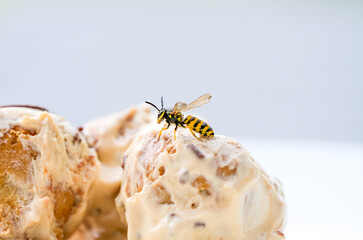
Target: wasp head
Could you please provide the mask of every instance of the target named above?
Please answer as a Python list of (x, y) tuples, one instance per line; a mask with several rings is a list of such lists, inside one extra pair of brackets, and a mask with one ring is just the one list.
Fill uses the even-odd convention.
[(161, 110), (152, 103), (147, 101), (144, 102), (146, 103), (153, 106), (153, 107), (157, 109), (159, 113), (158, 114), (157, 121), (158, 125), (166, 116), (166, 109), (163, 108), (163, 97), (161, 97), (161, 103), (162, 107)]
[(160, 110), (158, 114), (157, 121), (158, 125), (165, 117), (166, 111), (167, 110), (164, 109)]

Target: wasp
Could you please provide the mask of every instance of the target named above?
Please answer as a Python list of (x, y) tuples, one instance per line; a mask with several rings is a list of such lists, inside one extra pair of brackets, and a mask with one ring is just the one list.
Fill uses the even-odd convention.
[(152, 102), (145, 101), (145, 103), (149, 104), (158, 110), (157, 122), (158, 124), (165, 119), (166, 123), (160, 132), (158, 136), (158, 141), (163, 131), (169, 128), (171, 124), (175, 124), (174, 135), (174, 140), (176, 139), (175, 134), (179, 126), (184, 128), (188, 128), (190, 130), (194, 137), (201, 141), (201, 139), (196, 136), (194, 132), (198, 133), (202, 136), (213, 138), (214, 134), (213, 130), (208, 124), (201, 120), (193, 116), (189, 115), (184, 119), (183, 113), (187, 111), (201, 106), (209, 102), (209, 101), (212, 96), (211, 94), (204, 94), (189, 104), (181, 102), (177, 102), (172, 110), (165, 109), (163, 105), (163, 97), (161, 97), (161, 109), (157, 108)]

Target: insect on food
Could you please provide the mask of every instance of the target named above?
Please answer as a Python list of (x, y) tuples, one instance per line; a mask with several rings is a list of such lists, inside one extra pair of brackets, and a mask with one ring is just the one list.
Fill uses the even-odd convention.
[(209, 138), (213, 138), (214, 134), (213, 130), (208, 124), (201, 120), (193, 116), (189, 115), (184, 119), (183, 113), (187, 111), (201, 106), (209, 102), (209, 101), (212, 96), (211, 94), (204, 94), (194, 101), (188, 104), (181, 102), (177, 102), (172, 110), (165, 109), (163, 105), (163, 97), (161, 97), (161, 110), (152, 103), (146, 101), (144, 102), (151, 105), (158, 110), (157, 122), (158, 124), (165, 119), (166, 123), (160, 132), (158, 136), (158, 141), (163, 131), (169, 128), (171, 124), (175, 124), (174, 135), (174, 140), (176, 139), (175, 134), (178, 127), (188, 128), (190, 130), (194, 137), (201, 141), (201, 139), (196, 136), (194, 132), (198, 133), (202, 136)]

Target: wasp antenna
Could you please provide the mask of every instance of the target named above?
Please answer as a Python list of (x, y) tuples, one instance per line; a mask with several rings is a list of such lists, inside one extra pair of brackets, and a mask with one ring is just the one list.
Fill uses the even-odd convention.
[(153, 103), (146, 101), (144, 102), (146, 103), (153, 106), (155, 108), (160, 112), (160, 111)]
[(161, 98), (161, 106), (163, 110), (163, 95)]

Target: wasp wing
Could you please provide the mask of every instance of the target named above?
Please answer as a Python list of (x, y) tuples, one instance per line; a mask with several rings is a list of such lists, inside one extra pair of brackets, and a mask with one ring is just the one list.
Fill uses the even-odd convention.
[(179, 112), (182, 110), (180, 109), (184, 109), (187, 105), (186, 103), (181, 102), (177, 102), (174, 106), (172, 113), (173, 112)]
[(178, 105), (178, 111), (182, 112), (186, 112), (187, 111), (201, 106), (209, 102), (209, 101), (212, 96), (211, 94), (204, 94), (194, 101), (192, 103), (188, 104), (183, 103), (179, 102), (176, 104), (174, 108)]

